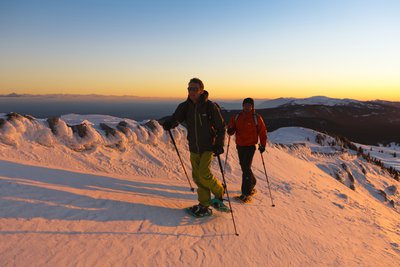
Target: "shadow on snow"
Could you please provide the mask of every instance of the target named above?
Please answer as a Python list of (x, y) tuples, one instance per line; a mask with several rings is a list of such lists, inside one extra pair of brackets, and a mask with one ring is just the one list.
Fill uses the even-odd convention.
[[(155, 182), (143, 182), (124, 180), (111, 177), (80, 173), (69, 171), (30, 166), (6, 161), (0, 161), (0, 218), (23, 218), (27, 219), (38, 218), (68, 220), (74, 221), (87, 220), (104, 222), (109, 221), (148, 221), (153, 224), (163, 226), (175, 226), (189, 224), (201, 224), (213, 219), (211, 217), (198, 220), (189, 216), (183, 211), (183, 207), (197, 203), (196, 194), (192, 193), (187, 187), (159, 184)], [(149, 199), (152, 203), (155, 197), (159, 199), (156, 203), (163, 203), (167, 201), (178, 204), (173, 207), (158, 206), (153, 204), (142, 203)], [(139, 204), (134, 198), (138, 196), (142, 197)], [(112, 199), (117, 195), (118, 199)]]

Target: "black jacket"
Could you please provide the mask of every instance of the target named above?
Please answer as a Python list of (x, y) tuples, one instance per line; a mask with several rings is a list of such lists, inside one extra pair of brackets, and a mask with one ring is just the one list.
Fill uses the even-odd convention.
[(219, 107), (208, 99), (208, 92), (204, 91), (196, 104), (192, 102), (189, 97), (186, 101), (179, 104), (171, 119), (179, 123), (185, 122), (187, 126), (188, 134), (187, 138), (189, 142), (189, 151), (196, 153), (202, 153), (206, 151), (212, 151), (214, 145), (223, 147), (225, 134), (225, 124), (220, 111)]

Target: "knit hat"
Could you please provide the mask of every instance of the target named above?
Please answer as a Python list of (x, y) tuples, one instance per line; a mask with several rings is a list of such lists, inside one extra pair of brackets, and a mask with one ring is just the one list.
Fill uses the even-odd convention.
[(252, 105), (254, 109), (254, 99), (250, 98), (245, 98), (243, 101), (242, 105), (245, 105), (243, 104), (248, 103)]

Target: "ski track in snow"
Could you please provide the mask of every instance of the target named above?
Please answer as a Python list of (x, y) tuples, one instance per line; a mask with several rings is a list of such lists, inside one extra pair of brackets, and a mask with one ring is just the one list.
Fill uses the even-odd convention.
[[(250, 204), (242, 204), (231, 200), (240, 237), (235, 236), (230, 213), (214, 212), (214, 216), (198, 219), (187, 215), (182, 209), (197, 203), (196, 194), (191, 192), (174, 149), (165, 133), (137, 133), (141, 140), (124, 144), (124, 151), (99, 144), (79, 153), (55, 141), (50, 148), (13, 135), (16, 145), (0, 143), (0, 257), (2, 266), (207, 266), (215, 265), (230, 266), (396, 266), (400, 261), (400, 215), (376, 191), (393, 184), (398, 188), (400, 183), (384, 175), (379, 168), (346, 153), (339, 156), (314, 155), (308, 146), (292, 148), (270, 145), (264, 157), (275, 207), (271, 207), (271, 201), (260, 156), (256, 153), (253, 163), (258, 192)], [(241, 173), (233, 140), (231, 141), (226, 177), (231, 198), (240, 193)], [(182, 158), (189, 176), (191, 172), (184, 130), (174, 131)], [(354, 177), (355, 191), (350, 189), (343, 163)], [(313, 138), (313, 132), (299, 129), (301, 138)], [(219, 167), (215, 159), (212, 164), (213, 172), (220, 180)], [(343, 181), (336, 180), (333, 173), (340, 170)], [(296, 138), (296, 128), (286, 135)], [(392, 198), (399, 204), (398, 191)], [(362, 166), (368, 171), (367, 175), (362, 175)], [(137, 131), (146, 131), (144, 127), (137, 127)], [(73, 120), (82, 118), (71, 116)]]

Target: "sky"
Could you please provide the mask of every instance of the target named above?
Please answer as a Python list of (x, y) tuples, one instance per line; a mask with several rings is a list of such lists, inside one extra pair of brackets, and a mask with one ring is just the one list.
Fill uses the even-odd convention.
[(109, 1), (102, 0), (60, 1), (43, 0), (35, 1), (0, 0), (0, 94), (16, 93), (39, 94), (83, 94), (128, 95), (158, 97), (185, 97), (188, 80), (194, 76), (202, 79), (211, 98), (242, 98), (246, 97), (263, 98), (323, 96), (364, 100), (382, 99), (400, 101), (400, 1), (390, 0), (320, 0), (243, 1), (239, 0), (199, 1)]

